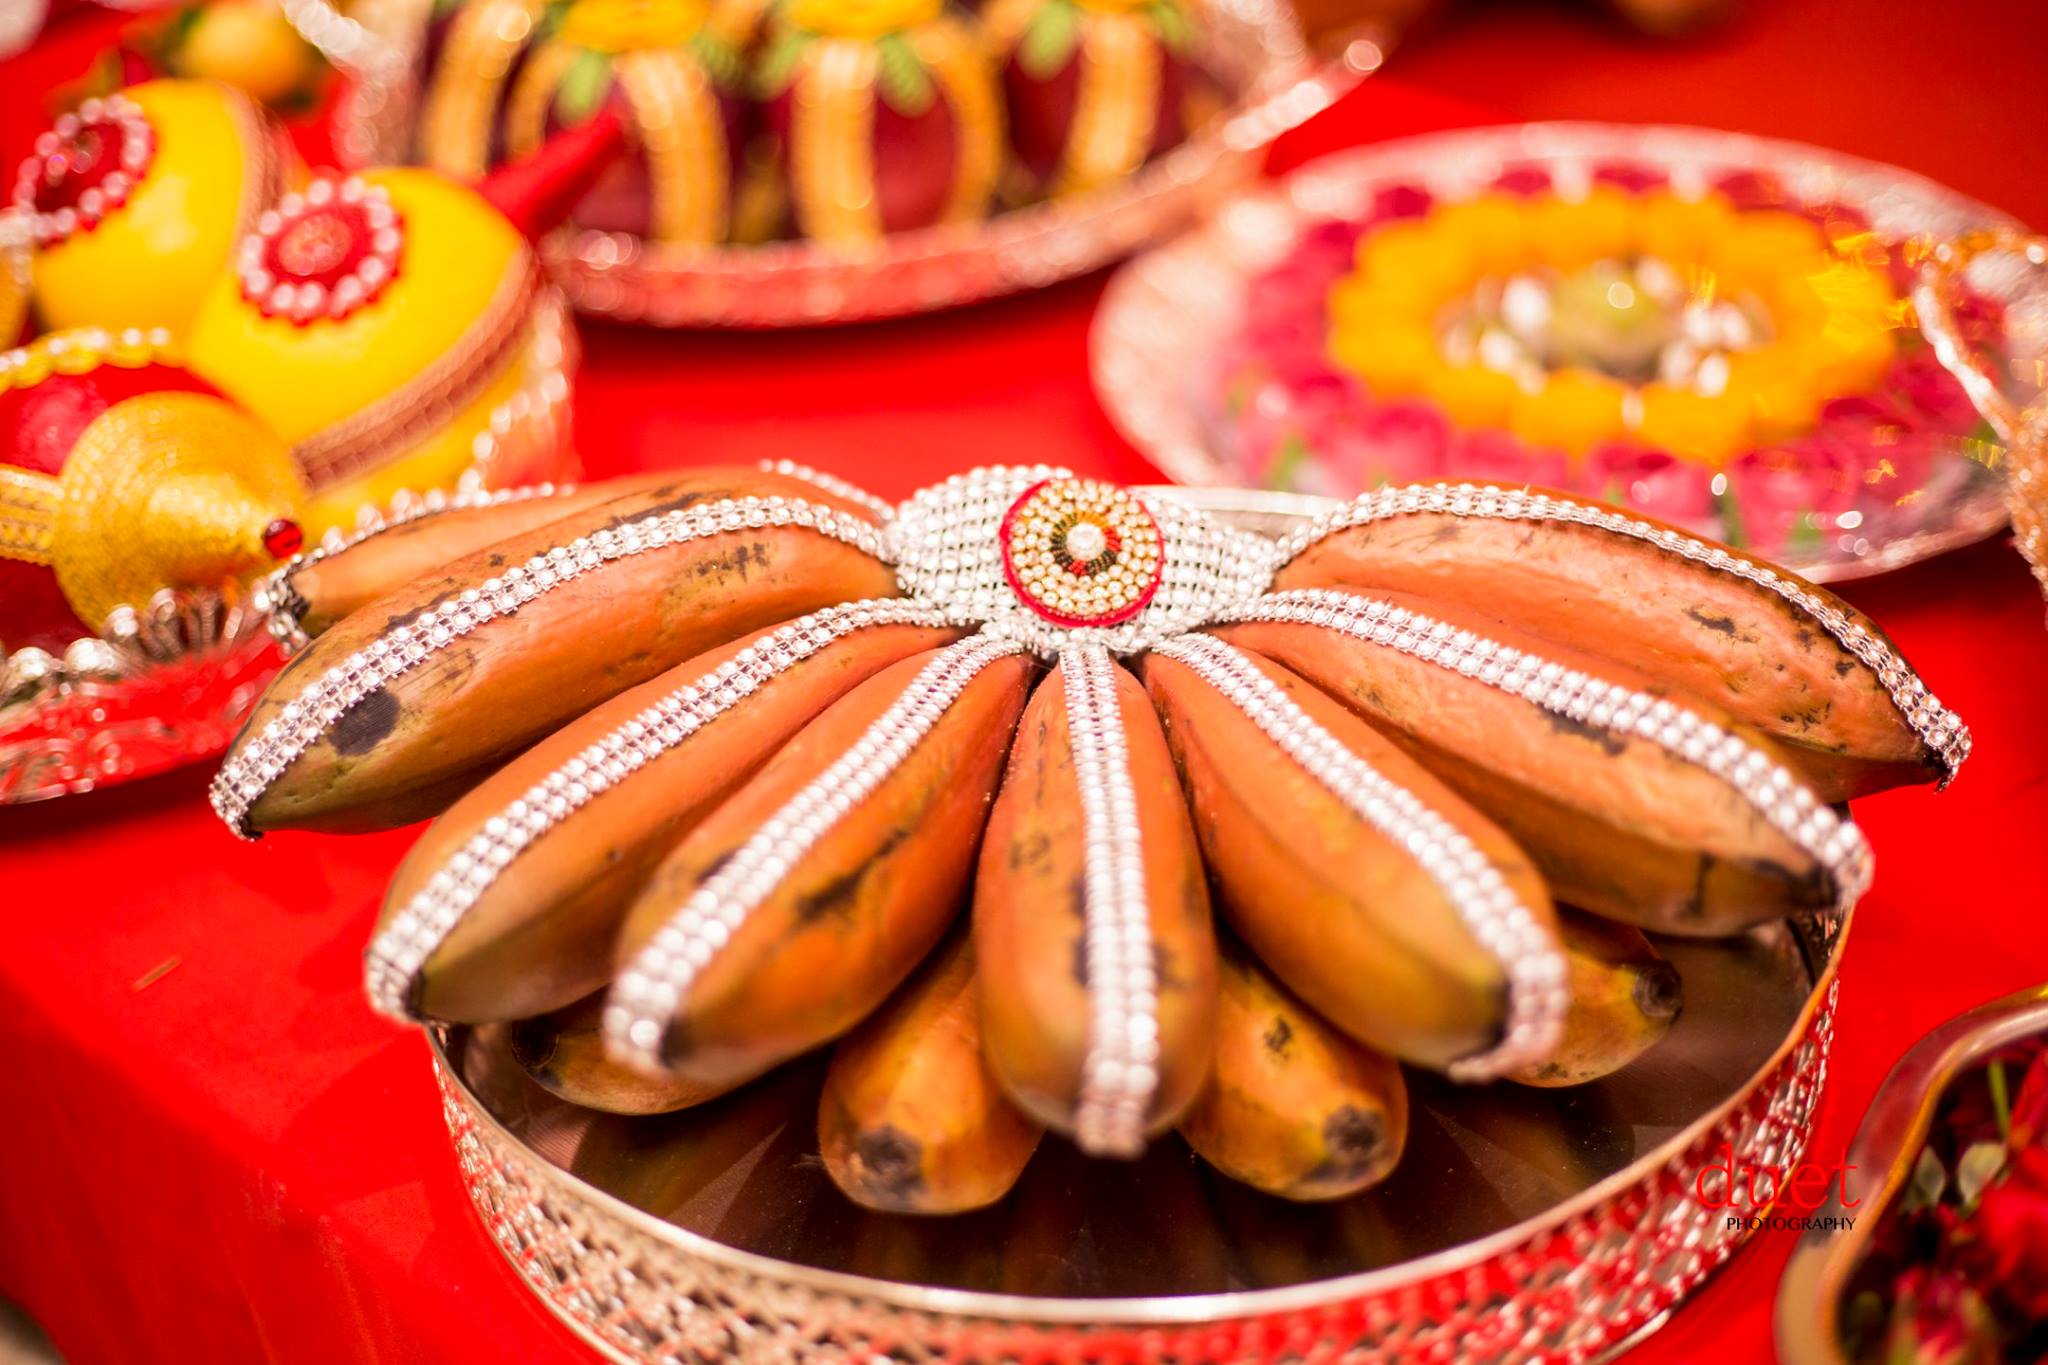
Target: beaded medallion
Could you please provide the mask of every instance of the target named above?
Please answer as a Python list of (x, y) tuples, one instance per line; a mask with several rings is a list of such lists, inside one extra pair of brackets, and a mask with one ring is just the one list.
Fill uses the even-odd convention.
[(13, 205), (31, 215), (32, 232), (38, 244), (47, 247), (98, 225), (107, 214), (121, 207), (152, 164), (156, 148), (154, 131), (139, 106), (119, 94), (85, 101), (77, 111), (61, 115), (35, 142), (33, 153), (20, 164), (13, 194)]
[(320, 316), (339, 321), (377, 298), (397, 275), (404, 243), (403, 223), (386, 190), (355, 177), (328, 177), (315, 180), (304, 192), (285, 195), (276, 208), (263, 213), (238, 250), (237, 269), (243, 296), (265, 314), (306, 325)]

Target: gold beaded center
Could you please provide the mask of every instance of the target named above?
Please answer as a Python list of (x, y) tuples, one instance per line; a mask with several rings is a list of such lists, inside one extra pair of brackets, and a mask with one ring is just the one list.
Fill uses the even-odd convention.
[(1004, 570), (1011, 587), (1023, 603), (1041, 617), (1063, 626), (1110, 626), (1129, 620), (1144, 608), (1157, 590), (1162, 570), (1162, 541), (1157, 525), (1144, 505), (1126, 489), (1099, 481), (1064, 478), (1035, 483), (1012, 504), (1001, 526)]

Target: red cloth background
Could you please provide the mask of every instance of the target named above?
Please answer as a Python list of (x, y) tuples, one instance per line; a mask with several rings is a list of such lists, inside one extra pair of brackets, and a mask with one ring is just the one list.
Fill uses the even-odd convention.
[[(359, 951), (386, 875), (412, 835), (234, 843), (204, 807), (202, 770), (0, 817), (0, 1294), (23, 1302), (72, 1361), (569, 1361), (588, 1357), (520, 1287), (479, 1228), (460, 1189), (420, 1038), (372, 1018), (359, 993)], [(1457, 7), (1383, 76), (1283, 148), (1282, 164), (1336, 145), (1503, 117), (1604, 117), (1685, 121), (1811, 138), (1927, 172), (2038, 224), (2048, 224), (2048, 141), (2038, 60), (2048, 49), (2048, 9), (2031, 0), (1876, 5), (1847, 0), (1754, 0), (1734, 26), (1701, 45), (1673, 49), (1632, 39), (1576, 9)], [(968, 463), (1052, 459), (1116, 479), (1152, 476), (1098, 409), (1086, 379), (1086, 327), (1099, 280), (922, 322), (783, 336), (678, 336), (592, 328), (578, 426), (593, 474), (657, 465), (794, 455), (895, 494)], [(1978, 752), (1953, 791), (1894, 793), (1859, 805), (1881, 872), (1859, 915), (1846, 965), (1831, 1088), (1811, 1155), (1838, 1160), (1877, 1082), (1916, 1036), (1957, 1011), (2048, 977), (2040, 923), (2048, 794), (2048, 642), (2041, 601), (2016, 554), (1997, 542), (1851, 589), (1976, 730)], [(1764, 1233), (1631, 1361), (1768, 1360), (1771, 1305), (1791, 1235)], [(44, 90), (76, 72), (97, 34), (85, 23), (0, 69), (0, 154), (23, 152)]]

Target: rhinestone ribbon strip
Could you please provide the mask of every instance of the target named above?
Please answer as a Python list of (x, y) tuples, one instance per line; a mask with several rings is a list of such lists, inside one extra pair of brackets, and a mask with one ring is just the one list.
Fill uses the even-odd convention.
[(437, 488), (419, 496), (402, 492), (394, 498), (388, 513), (366, 505), (354, 533), (345, 535), (339, 528), (330, 528), (316, 547), (301, 553), (257, 583), (255, 590), (257, 608), (270, 612), (268, 627), (272, 636), (288, 649), (300, 648), (308, 641), (300, 622), (309, 604), (291, 586), (296, 573), (352, 549), (383, 533), (444, 512), (498, 506), (572, 492), (575, 485), (545, 483), (498, 490), (470, 489), (451, 495)]
[(1867, 891), (1873, 871), (1871, 852), (1859, 828), (1817, 799), (1801, 779), (1737, 735), (1675, 703), (1604, 680), (1387, 602), (1337, 590), (1303, 589), (1272, 594), (1230, 614), (1231, 620), (1285, 622), (1334, 630), (1462, 674), (1578, 723), (1642, 739), (1722, 779), (1762, 814), (1766, 822), (1822, 865), (1835, 883), (1838, 907), (1848, 909)]
[(1075, 1131), (1079, 1147), (1093, 1155), (1135, 1157), (1143, 1151), (1145, 1122), (1158, 1087), (1159, 1029), (1156, 970), (1145, 881), (1143, 845), (1116, 682), (1117, 665), (1101, 645), (1068, 646), (1059, 656), (1084, 828), (1084, 944), (1091, 1023)]
[[(501, 489), (465, 488), (452, 495), (438, 488), (419, 495), (402, 492), (394, 498), (388, 512), (367, 505), (352, 535), (331, 527), (317, 547), (294, 557), (259, 583), (256, 592), (268, 595), (258, 602), (259, 609), (271, 612), (269, 628), (274, 638), (291, 650), (307, 643), (299, 622), (308, 604), (291, 589), (292, 578), (300, 571), (364, 543), (382, 533), (443, 512), (492, 507), (575, 492), (577, 484), (544, 483)], [(883, 522), (894, 514), (892, 505), (846, 481), (789, 460), (760, 461), (761, 470), (815, 485), (821, 490), (869, 509)]]
[(1503, 1037), (1488, 1051), (1455, 1060), (1447, 1070), (1455, 1081), (1486, 1081), (1545, 1059), (1557, 1046), (1567, 1005), (1564, 959), (1554, 939), (1470, 838), (1405, 787), (1386, 777), (1317, 722), (1238, 649), (1210, 635), (1189, 635), (1158, 645), (1156, 652), (1186, 665), (1211, 684), (1354, 814), (1409, 852), (1444, 893), (1475, 938), (1504, 967), (1509, 997)]
[(747, 529), (792, 526), (807, 528), (881, 558), (884, 548), (876, 528), (857, 517), (802, 500), (745, 497), (648, 516), (594, 532), (532, 556), (525, 563), (420, 613), (413, 621), (392, 628), (317, 679), (270, 721), (254, 742), (223, 765), (209, 792), (216, 813), (242, 838), (256, 837), (247, 824), (248, 809), (277, 777), (357, 703), (495, 617), (509, 615), (556, 588), (622, 559), (707, 536)]
[(984, 623), (988, 633), (1018, 639), (1042, 659), (1051, 660), (1070, 642), (1099, 643), (1120, 657), (1135, 654), (1170, 636), (1206, 623), (1224, 603), (1251, 601), (1269, 585), (1274, 563), (1272, 541), (1230, 527), (1167, 496), (1140, 499), (1159, 531), (1162, 557), (1157, 588), (1141, 612), (1113, 626), (1064, 627), (1044, 618), (1022, 601), (1006, 575), (1000, 527), (1018, 497), (1035, 483), (1074, 479), (1068, 471), (1048, 466), (980, 468), (919, 491), (899, 507), (888, 531), (904, 592), (947, 608), (960, 623)]
[(602, 794), (620, 786), (648, 764), (690, 738), (765, 685), (834, 642), (866, 627), (901, 624), (941, 625), (935, 609), (899, 600), (874, 600), (822, 610), (781, 627), (630, 718), (540, 780), (495, 815), (450, 858), (374, 939), (366, 954), (366, 989), (374, 1009), (402, 1020), (413, 1016), (412, 1001), (420, 968), (467, 913), (529, 846)]
[(885, 500), (846, 480), (789, 459), (760, 461), (759, 467), (764, 471), (811, 484), (820, 490), (861, 506), (873, 513), (879, 522), (886, 523), (895, 516), (896, 508)]
[(1281, 544), (1279, 562), (1284, 565), (1314, 543), (1335, 532), (1405, 514), (1425, 512), (1457, 516), (1576, 523), (1634, 539), (1761, 586), (1807, 615), (1857, 659), (1872, 669), (1916, 734), (1943, 762), (1942, 788), (1952, 781), (1971, 750), (1968, 726), (1936, 699), (1914, 671), (1887, 642), (1814, 593), (1804, 583), (1712, 543), (1671, 528), (1656, 526), (1607, 508), (1546, 494), (1462, 483), (1387, 488), (1362, 497), (1316, 521)]
[(922, 740), (978, 673), (994, 661), (1023, 651), (1019, 642), (978, 634), (943, 648), (849, 749), (783, 805), (693, 893), (624, 970), (615, 983), (602, 1019), (606, 1049), (615, 1059), (653, 1075), (665, 1071), (662, 1048), (665, 1032), (699, 974), (810, 850), (854, 808), (868, 798)]

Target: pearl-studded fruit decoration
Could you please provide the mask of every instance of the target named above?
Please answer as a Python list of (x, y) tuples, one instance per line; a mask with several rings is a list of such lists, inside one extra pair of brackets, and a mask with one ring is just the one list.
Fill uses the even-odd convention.
[(81, 104), (42, 133), (15, 173), (9, 203), (28, 217), (36, 249), (33, 271), (35, 308), (44, 326), (164, 327), (182, 333), (204, 295), (262, 209), (302, 174), (288, 143), (266, 114), (240, 91), (209, 82), (159, 79)]
[(452, 486), (471, 464), (480, 434), (522, 387), (541, 281), (528, 237), (557, 221), (620, 144), (617, 117), (605, 114), (552, 142), (533, 158), (503, 168), (476, 190), (423, 169), (378, 169), (355, 176), (324, 175), (264, 212), (236, 249), (233, 269), (216, 281), (194, 321), (190, 339), (191, 366), (241, 400), (291, 445), (313, 494), (305, 515), (312, 535), (353, 521), (363, 504), (383, 505), (401, 491)]
[(11, 646), (62, 644), (101, 629), (117, 606), (141, 607), (159, 588), (212, 589), (288, 557), (301, 547), (296, 515), (305, 494), (285, 444), (231, 401), (176, 363), (166, 331), (86, 329), (58, 332), (0, 356), (0, 636)]
[(444, 22), (441, 56), (430, 77), (420, 136), (422, 160), (452, 174), (473, 176), (505, 156), (527, 156), (552, 136), (611, 106), (629, 126), (632, 146), (597, 182), (570, 217), (580, 227), (629, 233), (662, 242), (711, 243), (727, 237), (746, 140), (742, 50), (752, 26), (751, 7), (694, 0), (574, 0), (541, 24), (548, 7), (537, 0), (482, 0), (456, 9)]
[(887, 233), (979, 218), (988, 208), (1002, 160), (1002, 116), (992, 72), (970, 28), (940, 0), (879, 0), (851, 5), (840, 0), (791, 0), (771, 11), (754, 76), (796, 229), (813, 240), (846, 244), (872, 242)]
[(1130, 174), (1146, 161), (1180, 143), (1220, 108), (1216, 89), (1197, 63), (1199, 6), (1169, 0), (992, 0), (983, 17), (992, 50), (999, 55), (1011, 137), (1031, 190), (1056, 195), (1081, 193)]

